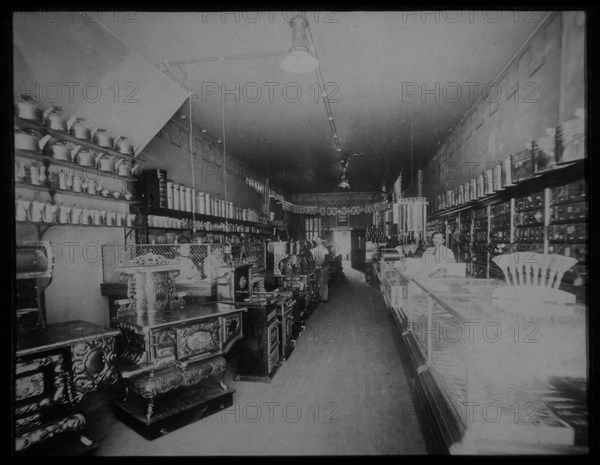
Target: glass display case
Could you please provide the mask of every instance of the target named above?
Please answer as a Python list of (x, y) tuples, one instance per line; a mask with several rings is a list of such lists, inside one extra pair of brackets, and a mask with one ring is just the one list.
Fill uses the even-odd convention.
[(433, 417), (448, 451), (459, 454), (486, 453), (530, 453), (585, 452), (587, 448), (587, 363), (585, 306), (578, 304), (563, 304), (552, 311), (535, 313), (514, 307), (510, 310), (503, 308), (503, 302), (494, 298), (494, 289), (505, 284), (495, 280), (464, 278), (435, 279), (427, 277), (403, 278), (401, 274), (387, 271), (382, 286), (386, 300), (395, 309), (403, 330), (403, 339), (414, 371), (413, 378)]

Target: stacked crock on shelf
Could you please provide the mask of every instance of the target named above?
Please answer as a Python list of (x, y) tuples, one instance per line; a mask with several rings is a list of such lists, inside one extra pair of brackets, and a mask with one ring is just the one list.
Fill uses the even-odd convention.
[[(192, 231), (201, 232), (263, 234), (271, 234), (274, 225), (270, 225), (266, 216), (261, 215), (253, 209), (236, 207), (232, 201), (227, 201), (207, 192), (198, 191), (194, 188), (167, 178), (167, 171), (160, 169), (144, 170), (139, 177), (138, 188), (138, 194), (146, 214), (146, 220), (148, 233), (146, 237), (140, 236), (138, 241), (152, 243), (173, 243), (180, 240), (185, 240), (183, 235)], [(177, 235), (166, 230), (180, 230)]]
[[(135, 223), (135, 214), (129, 212), (129, 204), (135, 203), (129, 183), (135, 182), (134, 174), (139, 165), (134, 155), (133, 145), (127, 137), (121, 136), (114, 140), (102, 127), (91, 130), (84, 124), (84, 119), (73, 115), (69, 120), (60, 107), (52, 106), (44, 110), (34, 99), (26, 95), (17, 99), (15, 121), (15, 186), (17, 190), (16, 217), (17, 222), (125, 227), (133, 227)], [(50, 197), (43, 202), (37, 198), (41, 192)], [(55, 195), (66, 196), (60, 203), (55, 200)], [(105, 207), (105, 201), (119, 208)], [(66, 205), (66, 199), (76, 201)]]

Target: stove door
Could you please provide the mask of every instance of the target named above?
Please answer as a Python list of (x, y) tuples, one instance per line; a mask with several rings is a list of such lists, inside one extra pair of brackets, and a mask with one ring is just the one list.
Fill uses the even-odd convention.
[(218, 352), (219, 352), (219, 329), (220, 331), (219, 318), (211, 321), (200, 323), (180, 326), (176, 328), (177, 351), (178, 359), (182, 360), (190, 358), (199, 359), (206, 358)]

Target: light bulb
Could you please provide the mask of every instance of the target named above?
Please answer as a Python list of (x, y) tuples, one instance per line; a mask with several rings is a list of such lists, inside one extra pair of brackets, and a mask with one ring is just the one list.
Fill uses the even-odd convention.
[(281, 61), (281, 66), (285, 71), (297, 74), (301, 74), (314, 71), (320, 63), (313, 57), (308, 48), (304, 47), (298, 47), (296, 48), (292, 48), (289, 54)]

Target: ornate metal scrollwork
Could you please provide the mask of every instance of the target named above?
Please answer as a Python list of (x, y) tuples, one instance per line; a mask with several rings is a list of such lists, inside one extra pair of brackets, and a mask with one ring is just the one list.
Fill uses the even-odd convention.
[(67, 417), (63, 418), (56, 422), (28, 432), (16, 438), (15, 444), (15, 448), (17, 452), (30, 447), (35, 444), (42, 442), (57, 434), (63, 433), (71, 431), (76, 431), (82, 428), (86, 422), (85, 417), (81, 414), (75, 414)]
[(216, 320), (205, 323), (201, 323), (182, 328), (177, 328), (177, 351), (180, 358), (183, 358), (200, 354), (201, 353), (210, 353), (219, 350), (219, 321)]
[(72, 364), (74, 384), (77, 392), (77, 396), (78, 400), (88, 393), (99, 388), (102, 384), (112, 384), (118, 380), (118, 373), (113, 364), (116, 356), (114, 352), (114, 338), (101, 338), (84, 341), (76, 344), (72, 349)]

